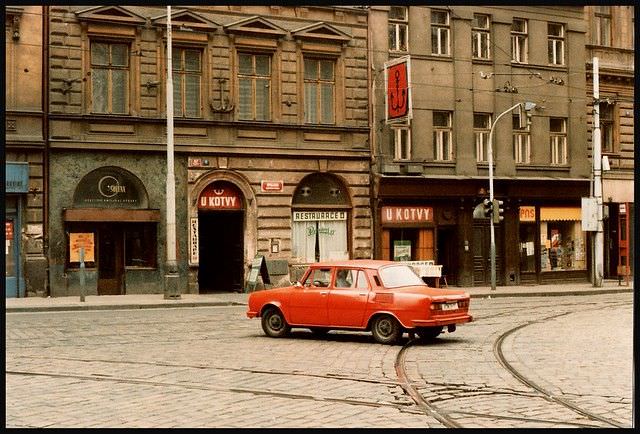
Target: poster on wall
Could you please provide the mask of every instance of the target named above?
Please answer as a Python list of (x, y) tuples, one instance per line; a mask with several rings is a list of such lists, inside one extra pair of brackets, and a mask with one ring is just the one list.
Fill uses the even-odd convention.
[(94, 262), (94, 233), (69, 233), (70, 247), (69, 246), (70, 257), (70, 262), (80, 262), (80, 248), (84, 246), (84, 262)]
[(394, 242), (394, 261), (411, 261), (411, 240), (398, 240)]

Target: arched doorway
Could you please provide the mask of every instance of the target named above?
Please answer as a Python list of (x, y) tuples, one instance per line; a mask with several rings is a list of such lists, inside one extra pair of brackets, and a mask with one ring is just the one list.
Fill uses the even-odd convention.
[(244, 275), (244, 235), (245, 215), (244, 196), (238, 187), (231, 182), (218, 180), (211, 183), (204, 188), (198, 198), (198, 244), (199, 256), (198, 279), (199, 293), (204, 293), (234, 291), (242, 291)]
[(314, 173), (302, 179), (295, 190), (292, 202), (292, 256), (298, 261), (305, 263), (336, 259), (350, 259), (349, 227), (351, 203), (343, 183), (332, 175), (321, 173)]

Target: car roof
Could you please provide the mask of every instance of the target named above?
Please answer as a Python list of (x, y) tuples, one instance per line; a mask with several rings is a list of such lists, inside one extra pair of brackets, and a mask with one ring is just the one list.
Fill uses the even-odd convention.
[(400, 265), (400, 263), (394, 261), (384, 260), (362, 259), (354, 259), (352, 260), (337, 260), (325, 261), (309, 264), (309, 267), (319, 268), (322, 267), (353, 267), (373, 269), (378, 269), (383, 266), (390, 265)]

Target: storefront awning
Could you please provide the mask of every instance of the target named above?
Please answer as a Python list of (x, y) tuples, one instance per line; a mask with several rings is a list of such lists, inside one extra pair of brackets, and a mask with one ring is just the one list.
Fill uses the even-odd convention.
[(540, 207), (540, 221), (570, 221), (581, 220), (581, 208), (567, 207)]
[(64, 210), (63, 217), (65, 221), (105, 222), (156, 222), (160, 221), (160, 211), (151, 209), (135, 209), (113, 208), (76, 208)]

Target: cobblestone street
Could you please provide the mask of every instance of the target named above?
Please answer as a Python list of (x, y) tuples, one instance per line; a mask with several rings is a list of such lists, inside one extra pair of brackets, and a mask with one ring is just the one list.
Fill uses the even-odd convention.
[[(6, 315), (6, 427), (375, 427), (379, 428), (444, 427), (448, 419), (463, 427), (550, 427), (613, 426), (562, 406), (520, 381), (503, 365), (507, 364), (537, 386), (619, 426), (631, 427), (632, 369), (632, 293), (596, 296), (508, 298), (474, 300), (471, 308), (476, 320), (431, 342), (392, 346), (375, 344), (368, 333), (333, 332), (321, 339), (302, 329), (295, 329), (290, 338), (276, 339), (264, 337), (259, 321), (245, 319), (245, 306), (34, 313), (10, 313)], [(404, 351), (403, 367), (410, 384), (403, 384), (398, 375), (399, 352)], [(429, 407), (417, 403), (404, 390), (414, 386)]]

